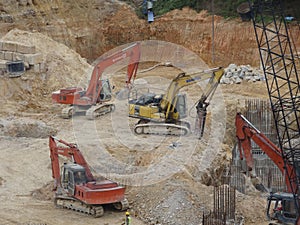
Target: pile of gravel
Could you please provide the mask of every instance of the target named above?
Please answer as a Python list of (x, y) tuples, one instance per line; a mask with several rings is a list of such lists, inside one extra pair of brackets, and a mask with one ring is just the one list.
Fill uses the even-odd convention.
[(131, 197), (135, 200), (130, 203), (131, 209), (130, 211), (147, 224), (152, 225), (166, 225), (191, 224), (201, 224), (203, 213), (206, 209), (211, 209), (211, 204), (206, 202), (212, 202), (212, 188), (201, 184), (191, 187), (189, 181), (182, 179), (182, 175), (178, 175), (165, 182), (159, 183), (141, 188), (140, 187), (131, 192)]

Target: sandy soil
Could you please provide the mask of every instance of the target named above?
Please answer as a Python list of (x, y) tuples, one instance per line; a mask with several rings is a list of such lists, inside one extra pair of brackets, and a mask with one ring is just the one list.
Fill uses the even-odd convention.
[[(36, 132), (44, 131), (55, 134), (60, 138), (69, 142), (77, 142), (95, 174), (106, 176), (127, 186), (127, 197), (130, 201), (134, 224), (154, 224), (159, 221), (180, 221), (184, 223), (189, 220), (191, 224), (197, 224), (202, 215), (200, 211), (212, 209), (212, 189), (203, 184), (203, 175), (229, 162), (234, 139), (232, 122), (236, 111), (243, 110), (243, 99), (255, 97), (265, 98), (267, 94), (263, 83), (243, 83), (239, 85), (220, 86), (212, 100), (209, 112), (208, 125), (204, 139), (200, 141), (192, 135), (181, 138), (153, 136), (135, 136), (132, 131), (132, 126), (136, 121), (127, 117), (127, 101), (115, 99), (116, 111), (92, 122), (81, 116), (77, 116), (70, 120), (60, 119), (59, 114), (62, 106), (51, 104), (51, 91), (64, 87), (85, 83), (90, 66), (75, 52), (41, 34), (15, 30), (4, 36), (5, 40), (23, 40), (27, 43), (34, 43), (38, 51), (42, 53), (48, 69), (44, 75), (28, 72), (20, 78), (13, 79), (1, 77), (2, 86), (6, 87), (1, 93), (1, 130), (0, 198), (0, 224), (95, 224), (121, 224), (124, 214), (108, 208), (103, 217), (96, 219), (70, 211), (58, 209), (53, 206), (51, 187), (52, 182), (48, 143), (47, 136), (36, 136)], [(179, 71), (203, 69), (208, 68), (203, 61), (192, 60), (179, 64), (186, 58), (175, 58), (172, 63), (179, 68), (159, 66), (140, 75), (152, 89), (164, 90), (169, 83), (171, 78), (177, 75)], [(264, 198), (255, 192), (254, 196), (237, 195), (237, 213), (244, 216), (245, 224), (264, 224)], [(199, 86), (182, 89), (188, 96), (188, 105), (191, 110), (188, 120), (193, 124), (193, 105), (206, 82)], [(106, 74), (116, 86), (115, 92), (123, 88), (124, 70), (112, 74), (110, 70)], [(41, 131), (25, 124), (35, 124), (32, 120), (39, 121), (38, 127)], [(141, 70), (151, 67), (153, 63), (140, 65)], [(175, 143), (180, 144), (174, 148), (169, 146)], [(185, 54), (188, 59), (194, 55)], [(28, 126), (26, 132), (20, 130)], [(155, 218), (156, 213), (159, 217)]]

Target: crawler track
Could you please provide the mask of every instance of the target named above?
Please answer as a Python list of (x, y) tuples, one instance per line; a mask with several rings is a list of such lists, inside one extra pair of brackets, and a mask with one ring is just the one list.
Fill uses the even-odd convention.
[(114, 111), (115, 109), (115, 105), (113, 104), (103, 104), (99, 105), (93, 106), (86, 111), (86, 115), (87, 119), (92, 120), (100, 116)]
[(104, 211), (103, 206), (99, 205), (88, 205), (73, 198), (69, 197), (56, 197), (54, 201), (55, 206), (60, 208), (64, 208), (87, 214), (95, 217), (96, 218), (100, 217), (104, 215)]
[(73, 106), (69, 106), (71, 107), (64, 108), (61, 113), (61, 117), (65, 119), (68, 119), (70, 118), (74, 115), (75, 111), (74, 113), (74, 108)]
[(65, 119), (69, 119), (74, 115), (81, 112), (81, 113), (85, 111), (86, 118), (90, 120), (92, 120), (98, 117), (103, 115), (114, 111), (115, 109), (115, 105), (113, 104), (101, 104), (97, 105), (94, 105), (87, 109), (79, 109), (83, 107), (75, 106), (70, 106), (62, 110), (61, 117)]
[(142, 135), (140, 134), (157, 135), (163, 135), (180, 136), (184, 136), (189, 134), (190, 132), (189, 126), (185, 125), (181, 125), (166, 123), (141, 123), (143, 124), (139, 124), (135, 125), (134, 132), (137, 134)]
[(120, 211), (123, 211), (128, 209), (129, 207), (129, 203), (127, 199), (124, 199), (123, 201), (116, 203), (113, 204), (113, 205), (115, 208), (116, 209)]
[[(104, 209), (102, 205), (88, 205), (83, 202), (79, 201), (78, 200), (71, 197), (59, 196), (54, 198), (54, 202), (55, 206), (59, 208), (63, 208), (68, 209), (90, 215), (96, 218), (100, 217), (104, 215)], [(128, 209), (129, 207), (129, 203), (127, 199), (122, 200), (124, 201), (113, 203), (114, 208), (120, 211), (123, 211)]]

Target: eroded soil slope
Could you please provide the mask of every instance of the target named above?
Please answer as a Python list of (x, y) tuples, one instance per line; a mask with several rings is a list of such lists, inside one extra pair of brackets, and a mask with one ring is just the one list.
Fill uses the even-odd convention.
[[(115, 1), (93, 0), (85, 1), (81, 0), (71, 1), (37, 1), (25, 0), (23, 1), (11, 0), (9, 5), (4, 1), (0, 1), (2, 19), (0, 23), (1, 30), (0, 34), (3, 35), (13, 28), (17, 28), (30, 31), (38, 31), (51, 37), (55, 40), (66, 45), (79, 53), (82, 57), (87, 58), (90, 63), (108, 50), (120, 45), (136, 41), (147, 40), (160, 40), (172, 42), (183, 46), (195, 52), (210, 65), (227, 67), (230, 63), (243, 64), (249, 64), (253, 66), (259, 66), (257, 47), (254, 33), (251, 22), (243, 22), (239, 19), (233, 20), (227, 20), (218, 16), (214, 16), (214, 35), (212, 35), (212, 18), (207, 12), (203, 11), (198, 13), (190, 9), (175, 10), (164, 15), (156, 19), (154, 23), (148, 24), (147, 21), (139, 19), (136, 15), (133, 8), (127, 5), (123, 2)], [(295, 27), (291, 32), (293, 34), (294, 40), (299, 46), (299, 28)]]

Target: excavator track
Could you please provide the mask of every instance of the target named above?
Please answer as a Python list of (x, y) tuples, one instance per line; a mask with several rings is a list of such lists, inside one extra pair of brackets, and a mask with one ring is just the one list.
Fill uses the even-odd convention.
[(113, 104), (103, 104), (99, 105), (96, 105), (91, 107), (86, 111), (86, 115), (87, 119), (92, 120), (100, 116), (114, 111), (115, 109), (115, 105)]
[(64, 108), (61, 113), (61, 117), (65, 119), (70, 119), (74, 114), (75, 113), (74, 108), (73, 106), (69, 106), (71, 107)]
[(104, 215), (104, 211), (103, 206), (99, 205), (88, 205), (75, 199), (71, 197), (57, 197), (54, 199), (54, 203), (56, 207), (69, 209), (75, 211), (91, 215), (96, 218), (100, 217)]
[(189, 127), (188, 123), (184, 123), (184, 125), (180, 125), (168, 123), (140, 123), (136, 125), (135, 124), (134, 132), (139, 135), (143, 134), (158, 135), (163, 135), (180, 136), (184, 136), (189, 134), (190, 132), (190, 125)]
[(120, 211), (123, 211), (128, 209), (129, 207), (129, 203), (127, 199), (124, 199), (123, 201), (116, 203), (113, 204), (114, 208)]

